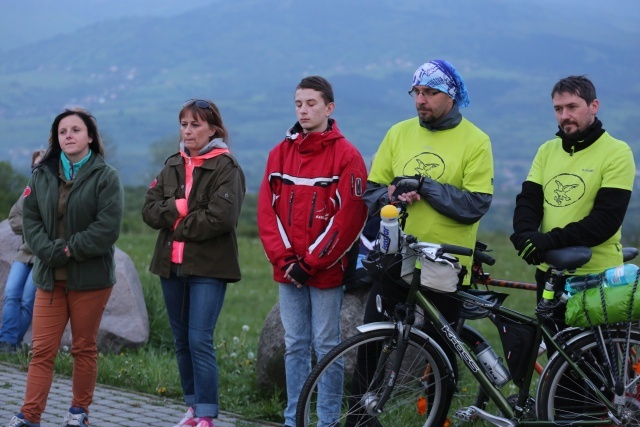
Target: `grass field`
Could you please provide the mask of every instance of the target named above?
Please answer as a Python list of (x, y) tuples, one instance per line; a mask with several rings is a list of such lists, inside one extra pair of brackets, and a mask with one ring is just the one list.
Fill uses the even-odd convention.
[[(265, 317), (277, 300), (277, 286), (273, 283), (270, 266), (265, 258), (261, 244), (255, 233), (245, 232), (239, 240), (239, 248), (243, 278), (239, 283), (229, 284), (223, 309), (217, 325), (215, 337), (220, 373), (220, 405), (222, 410), (239, 413), (252, 418), (281, 422), (284, 403), (283, 392), (276, 390), (268, 394), (258, 393), (255, 383), (255, 367), (258, 339)], [(126, 350), (118, 354), (101, 354), (98, 382), (147, 393), (159, 394), (170, 399), (181, 399), (181, 390), (172, 345), (172, 337), (168, 324), (158, 278), (148, 272), (156, 236), (155, 232), (132, 226), (137, 232), (123, 233), (117, 245), (131, 257), (137, 269), (143, 287), (150, 323), (150, 338), (146, 347), (136, 350)], [(498, 261), (490, 270), (493, 277), (524, 281), (532, 279), (534, 271), (515, 255), (507, 236), (495, 234), (480, 235), (480, 239), (494, 249), (492, 253)], [(535, 299), (533, 292), (518, 290), (504, 290), (512, 295), (507, 300), (505, 305), (526, 313), (532, 313)], [(498, 340), (495, 329), (488, 321), (473, 321), (472, 325), (488, 337), (500, 355)], [(56, 361), (56, 372), (69, 375), (71, 371), (72, 359), (68, 353), (61, 353)], [(28, 364), (28, 354), (23, 352), (15, 355), (0, 355), (0, 360), (20, 364), (25, 370)], [(461, 380), (461, 395), (474, 387), (472, 383), (466, 384), (463, 376)]]

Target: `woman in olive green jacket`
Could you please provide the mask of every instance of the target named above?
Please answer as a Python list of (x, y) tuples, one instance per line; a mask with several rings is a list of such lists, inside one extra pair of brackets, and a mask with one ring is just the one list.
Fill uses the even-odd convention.
[(124, 192), (117, 171), (103, 160), (103, 146), (94, 117), (83, 109), (64, 110), (55, 118), (51, 128), (49, 148), (33, 173), (24, 193), (23, 214), (23, 231), (27, 243), (37, 257), (33, 271), (33, 279), (37, 288), (33, 317), (33, 356), (29, 365), (24, 403), (20, 411), (11, 421), (10, 426), (38, 426), (45, 407), (53, 375), (54, 362), (66, 324), (71, 324), (73, 367), (71, 405), (62, 426), (79, 426), (88, 424), (89, 406), (92, 402), (97, 374), (97, 335), (101, 319), (115, 281), (114, 246), (119, 234), (123, 213)]
[(178, 367), (185, 402), (189, 409), (176, 426), (214, 427), (212, 419), (219, 415), (217, 363), (213, 341), (214, 329), (223, 304), (227, 283), (240, 280), (236, 228), (245, 192), (245, 179), (242, 170), (226, 145), (228, 134), (216, 104), (207, 100), (189, 100), (178, 113), (181, 139), (179, 153), (169, 158), (147, 192), (142, 211), (144, 221), (159, 232), (150, 270), (159, 275), (166, 307), (173, 334)]

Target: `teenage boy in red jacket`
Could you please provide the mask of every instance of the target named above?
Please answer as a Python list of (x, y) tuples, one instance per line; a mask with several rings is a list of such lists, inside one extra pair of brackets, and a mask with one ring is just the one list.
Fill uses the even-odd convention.
[[(359, 152), (341, 133), (335, 120), (330, 118), (335, 107), (332, 86), (326, 79), (317, 76), (303, 78), (296, 88), (295, 99), (297, 122), (288, 131), (284, 140), (270, 152), (258, 200), (258, 221), (259, 233), (267, 256), (273, 267), (275, 280), (279, 285), (281, 319), (285, 330), (285, 364), (288, 401), (285, 411), (285, 426), (295, 427), (295, 415), (298, 396), (311, 368), (311, 346), (313, 345), (318, 361), (340, 341), (340, 312), (343, 295), (343, 275), (348, 263), (347, 253), (363, 229), (367, 215), (367, 208), (362, 199), (367, 175), (365, 164)], [(337, 420), (340, 412), (344, 370), (337, 365), (329, 383), (321, 385), (317, 407), (321, 425), (328, 425)]]

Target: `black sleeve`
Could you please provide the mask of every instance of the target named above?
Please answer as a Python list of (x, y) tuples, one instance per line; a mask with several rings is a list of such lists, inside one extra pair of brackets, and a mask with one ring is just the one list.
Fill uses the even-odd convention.
[(543, 215), (543, 209), (544, 197), (543, 190), (541, 185), (530, 181), (524, 181), (522, 185), (522, 191), (516, 198), (516, 204), (513, 217), (513, 225), (514, 233), (531, 232), (538, 231)]
[(419, 192), (423, 199), (433, 207), (437, 212), (458, 222), (464, 224), (472, 224), (479, 221), (488, 210), (491, 204), (492, 198), (492, 194), (464, 191), (450, 184), (442, 184), (436, 181), (429, 179), (425, 179), (424, 184)]
[(388, 190), (388, 186), (377, 183), (371, 181), (367, 181), (367, 184), (363, 199), (369, 209), (368, 214), (370, 216), (380, 215), (379, 214), (380, 209), (385, 205), (389, 203)]
[(570, 223), (563, 228), (555, 228), (547, 233), (551, 240), (554, 248), (581, 245), (591, 247), (599, 245), (614, 235), (621, 226), (631, 197), (631, 191), (613, 188), (601, 188), (597, 193), (592, 210), (588, 215), (579, 221)]

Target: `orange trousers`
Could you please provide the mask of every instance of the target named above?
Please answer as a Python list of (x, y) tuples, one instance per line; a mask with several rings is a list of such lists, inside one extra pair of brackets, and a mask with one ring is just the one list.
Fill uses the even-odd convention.
[(66, 281), (56, 281), (53, 293), (37, 289), (35, 300), (32, 325), (33, 337), (32, 358), (29, 364), (24, 402), (21, 411), (25, 419), (31, 422), (40, 422), (41, 415), (45, 409), (54, 374), (54, 361), (60, 346), (66, 325), (70, 320), (72, 340), (71, 354), (74, 359), (72, 381), (73, 398), (70, 406), (84, 408), (87, 413), (92, 400), (97, 376), (98, 355), (97, 346), (97, 335), (103, 313), (111, 294), (112, 288), (89, 291), (66, 291)]

